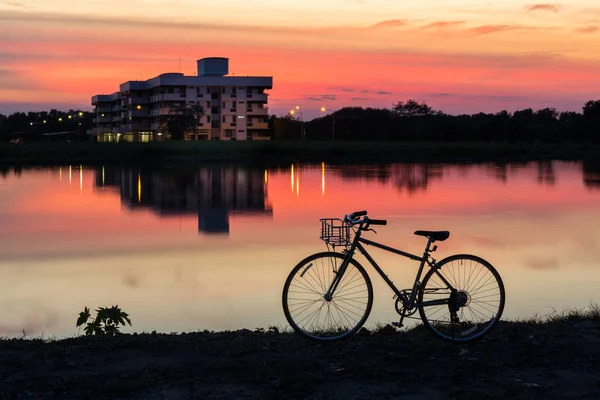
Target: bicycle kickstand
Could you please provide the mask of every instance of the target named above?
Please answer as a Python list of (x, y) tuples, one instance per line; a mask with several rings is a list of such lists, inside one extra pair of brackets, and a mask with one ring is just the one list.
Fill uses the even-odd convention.
[(392, 322), (392, 325), (398, 328), (402, 328), (403, 326), (403, 321), (405, 317), (406, 310), (404, 310), (400, 316), (400, 318), (399, 322)]

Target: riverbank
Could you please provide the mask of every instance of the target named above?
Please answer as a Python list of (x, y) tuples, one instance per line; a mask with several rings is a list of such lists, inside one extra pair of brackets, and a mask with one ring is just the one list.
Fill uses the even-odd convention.
[(47, 342), (40, 340), (0, 340), (0, 399), (315, 399), (463, 399), (467, 398), (486, 399), (595, 399), (600, 397), (600, 321), (597, 310), (593, 316), (571, 316), (544, 321), (500, 322), (490, 334), (473, 343), (455, 344), (439, 340), (421, 326), (403, 333), (389, 326), (370, 332), (365, 331), (345, 341), (327, 344), (316, 344), (289, 333), (280, 333), (275, 330), (262, 331), (209, 332), (181, 334), (146, 334), (120, 335), (114, 338), (82, 337)]
[(77, 164), (89, 165), (106, 164), (129, 164), (191, 162), (249, 162), (265, 164), (281, 164), (293, 162), (313, 162), (344, 163), (373, 162), (434, 162), (489, 161), (493, 162), (551, 160), (577, 160), (596, 159), (600, 153), (600, 146), (577, 143), (556, 144), (540, 143), (484, 143), (396, 142), (318, 142), (308, 141), (234, 142), (203, 141), (199, 142), (107, 143), (79, 142), (50, 142), (42, 143), (0, 144), (0, 165), (54, 165)]

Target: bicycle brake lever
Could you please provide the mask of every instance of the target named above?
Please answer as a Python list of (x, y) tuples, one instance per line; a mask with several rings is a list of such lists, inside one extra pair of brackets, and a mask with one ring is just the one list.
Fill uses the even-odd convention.
[(374, 229), (370, 228), (366, 228), (368, 229), (364, 229), (364, 231), (371, 231), (375, 233), (376, 235), (377, 233)]

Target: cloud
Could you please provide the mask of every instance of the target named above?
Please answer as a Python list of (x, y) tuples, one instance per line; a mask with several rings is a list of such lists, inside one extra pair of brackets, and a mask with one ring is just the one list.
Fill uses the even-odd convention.
[(39, 82), (35, 82), (19, 73), (18, 72), (6, 69), (0, 69), (0, 87), (3, 89), (8, 89), (27, 90), (38, 89), (42, 86)]
[(349, 88), (341, 88), (340, 90), (344, 92), (353, 92), (356, 90)]
[(557, 269), (559, 266), (559, 260), (555, 257), (544, 259), (532, 258), (526, 261), (525, 263), (527, 267), (532, 269), (539, 270)]
[(529, 28), (525, 28), (520, 26), (512, 25), (484, 25), (477, 27), (468, 29), (468, 31), (477, 35), (483, 35), (503, 32), (524, 29), (531, 29)]
[(461, 25), (465, 23), (465, 21), (439, 21), (428, 24), (422, 27), (424, 29), (431, 29), (435, 28), (442, 29), (456, 26)]
[(396, 20), (388, 20), (382, 21), (371, 26), (371, 28), (390, 28), (402, 26), (406, 25), (406, 21), (402, 20), (394, 19)]
[(16, 8), (25, 9), (30, 8), (26, 4), (18, 2), (11, 2), (7, 3), (8, 6)]
[(393, 94), (391, 92), (383, 91), (380, 91), (376, 92), (376, 94), (381, 95), (389, 95)]
[(323, 95), (316, 95), (305, 97), (306, 100), (314, 101), (331, 100), (337, 100), (337, 96), (333, 94), (325, 94)]
[(535, 4), (531, 5), (528, 5), (524, 8), (528, 11), (544, 11), (557, 12), (560, 10), (561, 6), (558, 4)]
[(576, 28), (576, 31), (582, 33), (594, 33), (599, 31), (600, 29), (598, 26), (588, 26), (584, 27)]
[(370, 99), (372, 98), (365, 97), (352, 97), (351, 100), (358, 101), (372, 100)]

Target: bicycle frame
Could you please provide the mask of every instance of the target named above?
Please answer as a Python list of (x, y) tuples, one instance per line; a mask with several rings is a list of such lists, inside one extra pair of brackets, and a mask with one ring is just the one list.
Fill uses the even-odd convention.
[[(453, 294), (456, 290), (437, 270), (435, 260), (430, 261), (430, 252), (434, 251), (430, 247), (434, 241), (429, 238), (422, 257), (401, 250), (366, 239), (360, 236), (363, 229), (362, 223), (355, 233), (355, 237), (349, 250), (346, 251), (344, 260), (341, 265), (325, 296), (325, 300), (331, 300), (336, 289), (344, 274), (346, 269), (356, 250), (359, 250), (402, 302), (406, 310), (410, 310), (417, 306), (428, 306), (448, 304), (449, 299), (432, 300), (419, 304), (415, 304), (416, 297), (418, 292), (421, 288), (421, 278), (426, 262), (450, 289)], [(402, 291), (398, 289), (372, 257), (361, 243), (382, 249), (416, 261), (420, 261), (419, 268), (412, 289), (410, 299)]]

